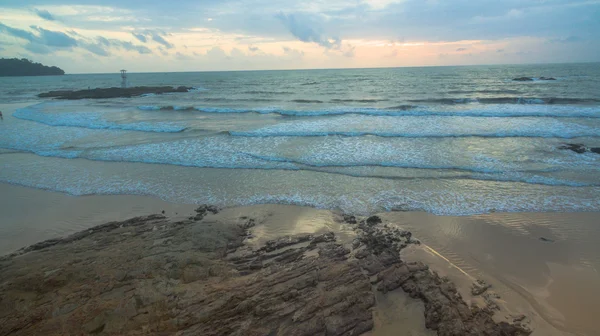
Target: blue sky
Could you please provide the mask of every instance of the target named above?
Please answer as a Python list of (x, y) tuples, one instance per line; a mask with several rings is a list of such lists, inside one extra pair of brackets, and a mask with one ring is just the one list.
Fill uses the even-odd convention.
[(24, 57), (60, 67), (71, 73), (86, 72), (112, 72), (125, 67), (131, 71), (169, 71), (365, 67), (481, 64), (569, 62), (600, 61), (600, 0), (505, 0), (356, 0), (280, 1), (258, 0), (160, 0), (1, 0), (0, 9), (0, 57)]

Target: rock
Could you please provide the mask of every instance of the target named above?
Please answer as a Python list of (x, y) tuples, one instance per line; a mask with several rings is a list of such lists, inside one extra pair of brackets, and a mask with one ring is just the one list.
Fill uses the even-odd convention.
[(534, 79), (530, 77), (517, 77), (519, 78), (514, 78), (513, 81), (533, 81)]
[(349, 224), (357, 224), (357, 221), (355, 216), (349, 215), (343, 215), (343, 221)]
[(366, 223), (371, 226), (374, 225), (381, 223), (382, 223), (382, 221), (380, 217), (376, 216), (372, 216), (366, 219)]
[(497, 294), (489, 291), (483, 294), (484, 301), (486, 304), (485, 310), (486, 308), (490, 313), (494, 313), (496, 311), (500, 310), (500, 306), (498, 305), (496, 301), (499, 297)]
[(583, 144), (579, 143), (575, 144), (566, 143), (561, 145), (557, 148), (565, 150), (570, 150), (580, 154), (587, 152), (591, 152), (593, 153), (600, 154), (600, 147), (588, 147)]
[(492, 286), (488, 284), (483, 280), (478, 280), (472, 284), (471, 293), (474, 296), (478, 296), (482, 294), (492, 287)]
[[(187, 221), (171, 222), (161, 214), (105, 224), (62, 239), (54, 240), (23, 253), (0, 259), (0, 335), (84, 335), (91, 334), (114, 335), (268, 335), (297, 336), (320, 335), (343, 336), (364, 334), (374, 328), (375, 289), (382, 295), (401, 288), (412, 297), (423, 302), (426, 326), (444, 336), (526, 336), (531, 332), (519, 325), (493, 322), (491, 311), (469, 308), (448, 278), (441, 278), (422, 263), (403, 263), (398, 252), (402, 243), (411, 236), (408, 232), (381, 225), (381, 220), (366, 221), (354, 227), (361, 245), (354, 255), (330, 232), (319, 235), (303, 234), (275, 239), (254, 250), (242, 244), (254, 222), (250, 217), (216, 225), (205, 222)], [(201, 215), (219, 210), (208, 206), (200, 206), (196, 212)]]
[[(532, 77), (516, 77), (518, 78), (513, 78), (513, 81), (532, 81), (536, 80)], [(548, 81), (552, 80), (556, 80), (555, 78), (551, 77), (545, 77), (543, 76), (538, 78), (540, 80), (544, 80)]]
[(38, 97), (43, 98), (53, 98), (69, 100), (92, 99), (125, 98), (135, 97), (145, 94), (157, 94), (183, 92), (188, 92), (194, 88), (182, 86), (176, 88), (168, 86), (156, 87), (142, 87), (120, 88), (112, 87), (114, 88), (100, 88), (75, 91), (71, 90), (53, 91), (38, 94)]
[(201, 220), (209, 213), (216, 214), (219, 212), (219, 208), (209, 205), (202, 205), (195, 209), (196, 215), (189, 218), (199, 222)]
[(587, 147), (583, 144), (572, 144), (566, 143), (561, 145), (557, 148), (565, 150), (570, 150), (580, 154), (585, 152), (587, 151)]

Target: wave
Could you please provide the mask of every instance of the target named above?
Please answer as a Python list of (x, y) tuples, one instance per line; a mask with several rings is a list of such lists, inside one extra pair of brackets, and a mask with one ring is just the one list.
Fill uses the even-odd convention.
[(82, 113), (66, 113), (50, 114), (31, 108), (17, 109), (12, 115), (19, 119), (32, 121), (51, 126), (75, 127), (91, 129), (121, 130), (147, 132), (170, 133), (177, 133), (185, 131), (187, 127), (167, 122), (142, 122), (118, 123), (102, 119), (102, 114), (90, 112)]
[(455, 138), (470, 137), (493, 138), (524, 137), (522, 138), (554, 138), (571, 139), (581, 137), (600, 137), (598, 132), (581, 133), (570, 135), (561, 134), (560, 132), (539, 132), (535, 131), (529, 132), (518, 131), (510, 132), (493, 132), (487, 133), (483, 132), (447, 133), (439, 133), (435, 131), (430, 133), (417, 132), (413, 133), (379, 132), (375, 131), (364, 132), (358, 131), (262, 131), (229, 131), (230, 136), (243, 137), (320, 137), (331, 136), (354, 137), (376, 136), (377, 137), (404, 138)]
[(509, 89), (503, 90), (484, 89), (482, 90), (455, 90), (447, 91), (448, 94), (470, 94), (474, 93), (489, 94), (518, 94), (522, 93), (521, 91), (517, 90), (513, 90)]
[(194, 87), (191, 89), (187, 91), (190, 92), (200, 92), (209, 91), (209, 89), (201, 87)]
[(205, 113), (246, 113), (277, 114), (287, 116), (320, 116), (352, 114), (374, 116), (426, 116), (449, 117), (541, 117), (564, 118), (600, 118), (600, 110), (594, 107), (580, 107), (576, 109), (565, 106), (551, 106), (522, 105), (515, 109), (510, 105), (494, 107), (493, 105), (482, 106), (475, 109), (461, 109), (445, 110), (409, 105), (400, 105), (383, 108), (337, 107), (318, 110), (288, 110), (275, 107), (251, 108), (200, 107), (146, 106), (138, 106), (138, 109), (151, 111), (160, 110), (194, 110)]
[[(298, 165), (316, 168), (344, 168), (367, 167), (397, 168), (406, 169), (433, 170), (452, 170), (472, 173), (495, 174), (506, 174), (507, 170), (502, 170), (490, 168), (469, 166), (451, 165), (436, 165), (421, 163), (423, 164), (387, 161), (362, 161), (350, 163), (318, 163), (318, 161), (311, 161), (299, 159), (295, 159), (283, 157), (259, 155), (251, 153), (243, 152), (243, 154), (249, 157), (269, 162), (288, 163), (292, 163)], [(510, 173), (554, 173), (560, 170), (556, 168), (549, 168), (547, 169), (523, 169), (510, 171)]]
[(263, 98), (236, 98), (216, 97), (206, 97), (208, 98), (204, 98), (200, 99), (203, 101), (210, 102), (268, 102), (279, 101), (275, 99)]
[(246, 94), (253, 94), (272, 95), (282, 95), (293, 94), (293, 92), (285, 91), (274, 91), (256, 90), (253, 90), (249, 91), (245, 91), (241, 93)]
[[(244, 170), (310, 171), (314, 172), (364, 178), (372, 178), (388, 180), (478, 180), (500, 182), (512, 182), (551, 186), (582, 187), (600, 187), (600, 183), (573, 181), (536, 174), (549, 172), (546, 170), (500, 171), (490, 169), (473, 167), (453, 166), (440, 166), (385, 162), (365, 162), (350, 164), (318, 164), (285, 158), (263, 156), (240, 152), (230, 153), (234, 157), (220, 158), (206, 156), (182, 157), (170, 157), (151, 156), (144, 153), (144, 149), (140, 148), (143, 155), (128, 157), (124, 156), (136, 149), (128, 148), (124, 150), (85, 151), (53, 149), (35, 150), (13, 148), (21, 152), (27, 152), (41, 156), (68, 159), (85, 159), (93, 161), (140, 163), (202, 168)], [(352, 171), (352, 168), (375, 167), (430, 171), (438, 171), (442, 174), (411, 176), (399, 176)], [(444, 174), (450, 171), (460, 171), (464, 174)], [(246, 156), (251, 160), (243, 160), (242, 156)]]
[(479, 103), (480, 104), (524, 104), (565, 105), (580, 105), (600, 103), (600, 99), (586, 98), (556, 98), (552, 97), (548, 98), (518, 97), (499, 97), (495, 98), (445, 98), (423, 99), (416, 99), (408, 100), (409, 102), (420, 103), (442, 104), (444, 105), (467, 104)]
[(374, 103), (386, 101), (389, 101), (389, 99), (331, 99), (331, 102), (337, 103), (340, 102), (348, 102), (367, 103)]
[(312, 82), (308, 82), (300, 84), (300, 85), (304, 86), (317, 85), (319, 84), (319, 82), (313, 81)]

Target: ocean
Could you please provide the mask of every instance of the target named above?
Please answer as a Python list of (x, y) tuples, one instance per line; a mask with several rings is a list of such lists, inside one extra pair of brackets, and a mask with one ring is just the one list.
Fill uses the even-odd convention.
[[(116, 99), (65, 101), (36, 98), (38, 93), (54, 90), (120, 86), (120, 73), (42, 77), (0, 78), (0, 104), (21, 106), (11, 114), (6, 112), (0, 126), (0, 182), (58, 191), (75, 195), (108, 194), (151, 195), (170, 202), (227, 206), (274, 203), (312, 206), (359, 214), (391, 210), (416, 210), (442, 215), (465, 215), (493, 212), (600, 211), (600, 155), (591, 152), (581, 154), (558, 148), (565, 143), (578, 143), (600, 148), (600, 64), (560, 64), (370, 69), (166, 73), (129, 73), (129, 86), (180, 85), (195, 87), (191, 92)], [(511, 79), (524, 76), (535, 77), (535, 81), (519, 82)], [(557, 78), (553, 81), (538, 80), (541, 76)]]

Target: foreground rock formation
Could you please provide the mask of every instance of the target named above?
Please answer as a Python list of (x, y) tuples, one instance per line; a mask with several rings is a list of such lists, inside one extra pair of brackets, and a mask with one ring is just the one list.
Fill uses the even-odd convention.
[(527, 335), (531, 332), (519, 324), (494, 323), (491, 310), (467, 306), (451, 282), (431, 271), (423, 263), (404, 263), (397, 253), (408, 244), (420, 244), (409, 232), (388, 227), (376, 215), (365, 220), (346, 215), (343, 220), (354, 227), (358, 237), (348, 246), (339, 243), (332, 232), (316, 235), (306, 234), (278, 238), (255, 249), (243, 244), (255, 222), (252, 218), (241, 217), (234, 223), (213, 222), (208, 215), (218, 210), (211, 207), (201, 207), (191, 220), (172, 222), (161, 214), (105, 224), (63, 239), (56, 239), (37, 244), (0, 259), (0, 335), (149, 335), (360, 335), (374, 328), (372, 309), (376, 304), (374, 293), (401, 290), (424, 302), (426, 326), (442, 336), (487, 335)]
[(151, 87), (141, 86), (143, 87), (119, 88), (114, 87), (112, 88), (99, 88), (84, 90), (73, 91), (73, 90), (52, 91), (39, 94), (38, 97), (43, 98), (52, 98), (69, 100), (92, 99), (125, 98), (140, 96), (146, 94), (164, 94), (162, 93), (188, 92), (194, 88), (184, 86), (174, 87), (167, 86), (159, 87)]

